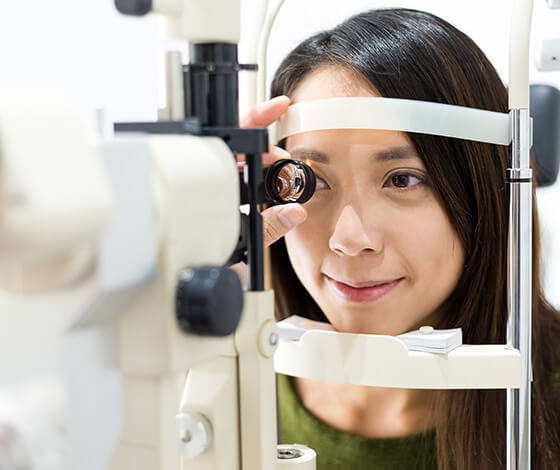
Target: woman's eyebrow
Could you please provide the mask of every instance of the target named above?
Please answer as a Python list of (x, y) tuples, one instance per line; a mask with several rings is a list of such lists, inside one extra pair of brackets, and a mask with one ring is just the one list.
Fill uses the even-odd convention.
[[(419, 158), (415, 149), (410, 146), (405, 146), (401, 147), (397, 147), (375, 153), (371, 155), (371, 159), (376, 162), (385, 162), (395, 160), (413, 158)], [(311, 149), (297, 149), (291, 152), (291, 156), (300, 160), (310, 160), (319, 163), (329, 164), (330, 161), (327, 155), (319, 151)]]
[(315, 150), (309, 149), (297, 149), (291, 152), (291, 156), (303, 161), (305, 160), (309, 160), (313, 161), (317, 163), (322, 163), (329, 164), (329, 159), (326, 154)]
[(402, 147), (398, 147), (392, 148), (388, 150), (377, 152), (371, 155), (371, 159), (377, 162), (385, 162), (395, 160), (405, 159), (412, 158), (419, 158), (418, 154), (414, 148), (410, 146), (406, 146)]

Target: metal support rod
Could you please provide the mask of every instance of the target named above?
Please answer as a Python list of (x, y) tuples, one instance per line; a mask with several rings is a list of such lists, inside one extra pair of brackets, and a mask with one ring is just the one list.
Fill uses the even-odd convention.
[(247, 254), (249, 276), (248, 283), (249, 290), (254, 291), (259, 291), (264, 290), (264, 258), (263, 235), (263, 226), (262, 217), (258, 209), (259, 197), (259, 192), (263, 184), (262, 177), (262, 155), (246, 154), (246, 164), (244, 168), (244, 180), (248, 187), (249, 204), (250, 210), (249, 216), (248, 241), (248, 256)]
[(166, 104), (169, 120), (176, 121), (185, 120), (184, 97), (183, 68), (181, 51), (168, 51), (165, 56), (166, 68)]
[(507, 390), (507, 470), (529, 470), (531, 466), (531, 382), (532, 378), (531, 359), (532, 306), (532, 172), (530, 168), (531, 124), (528, 109), (513, 109), (510, 113), (512, 125), (511, 165), (507, 172), (510, 191), (508, 257), (508, 326), (507, 341), (508, 345), (520, 351), (522, 367), (521, 388)]

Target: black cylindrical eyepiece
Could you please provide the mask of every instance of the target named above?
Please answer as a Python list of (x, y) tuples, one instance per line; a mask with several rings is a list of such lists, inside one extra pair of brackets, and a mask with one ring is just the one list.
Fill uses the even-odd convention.
[(265, 180), (265, 189), (267, 198), (279, 204), (284, 204), (293, 202), (304, 203), (308, 201), (313, 195), (316, 187), (316, 179), (313, 170), (306, 164), (298, 160), (286, 159), (281, 159), (268, 168)]

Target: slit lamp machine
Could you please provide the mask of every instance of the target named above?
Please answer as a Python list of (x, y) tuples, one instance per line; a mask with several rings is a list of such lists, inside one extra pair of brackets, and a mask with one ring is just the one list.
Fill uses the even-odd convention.
[[(441, 389), (464, 388), (507, 388), (507, 470), (530, 469), (532, 189), (533, 174), (529, 164), (533, 125), (529, 110), (529, 43), (533, 1), (513, 0), (510, 33), (509, 114), (427, 102), (382, 98), (336, 98), (292, 105), (274, 129), (277, 140), (299, 132), (339, 128), (384, 129), (431, 134), (511, 146), (511, 162), (506, 176), (510, 190), (509, 230), (508, 335), (500, 345), (463, 345), (446, 354), (411, 351), (396, 337), (309, 330), (297, 341), (282, 339), (274, 319), (273, 292), (265, 289), (262, 221), (258, 206), (267, 200), (279, 203), (309, 197), (313, 190), (313, 173), (299, 161), (263, 170), (261, 155), (268, 150), (269, 133), (266, 128), (239, 129), (239, 96), (249, 104), (265, 101), (266, 52), (270, 30), (283, 1), (268, 9), (264, 1), (251, 13), (263, 22), (251, 50), (252, 64), (238, 63), (240, 0), (115, 0), (116, 8), (125, 15), (159, 14), (165, 18), (170, 37), (190, 45), (190, 63), (183, 64), (180, 51), (168, 51), (166, 57), (167, 104), (156, 122), (115, 123), (115, 136), (95, 146), (88, 144), (79, 116), (65, 97), (52, 94), (7, 94), (0, 99), (0, 285), (7, 293), (1, 313), (0, 371), (13, 367), (14, 356), (36, 354), (71, 326), (110, 320), (118, 322), (119, 365), (123, 378), (123, 430), (109, 468), (113, 470), (195, 469), (202, 470), (315, 470), (316, 454), (305, 446), (277, 444), (275, 373), (370, 386)], [(236, 274), (227, 265), (245, 259), (249, 268), (248, 289), (244, 291)], [(246, 166), (240, 178), (235, 159), (237, 152), (246, 154)], [(390, 369), (375, 362), (376, 356), (392, 361)], [(240, 88), (238, 73), (252, 74)], [(240, 203), (246, 204), (246, 214), (240, 216)], [(360, 358), (371, 357), (366, 369)]]

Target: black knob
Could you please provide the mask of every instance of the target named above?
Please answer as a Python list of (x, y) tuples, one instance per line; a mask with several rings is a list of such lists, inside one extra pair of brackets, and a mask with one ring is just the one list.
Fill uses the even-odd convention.
[(129, 15), (141, 16), (145, 15), (151, 11), (153, 7), (152, 0), (115, 0), (115, 5), (118, 11), (121, 13)]
[(243, 308), (243, 290), (238, 276), (230, 269), (223, 267), (205, 266), (187, 269), (181, 273), (176, 292), (176, 317), (183, 332), (196, 334), (202, 336), (227, 336), (233, 333), (237, 328)]

